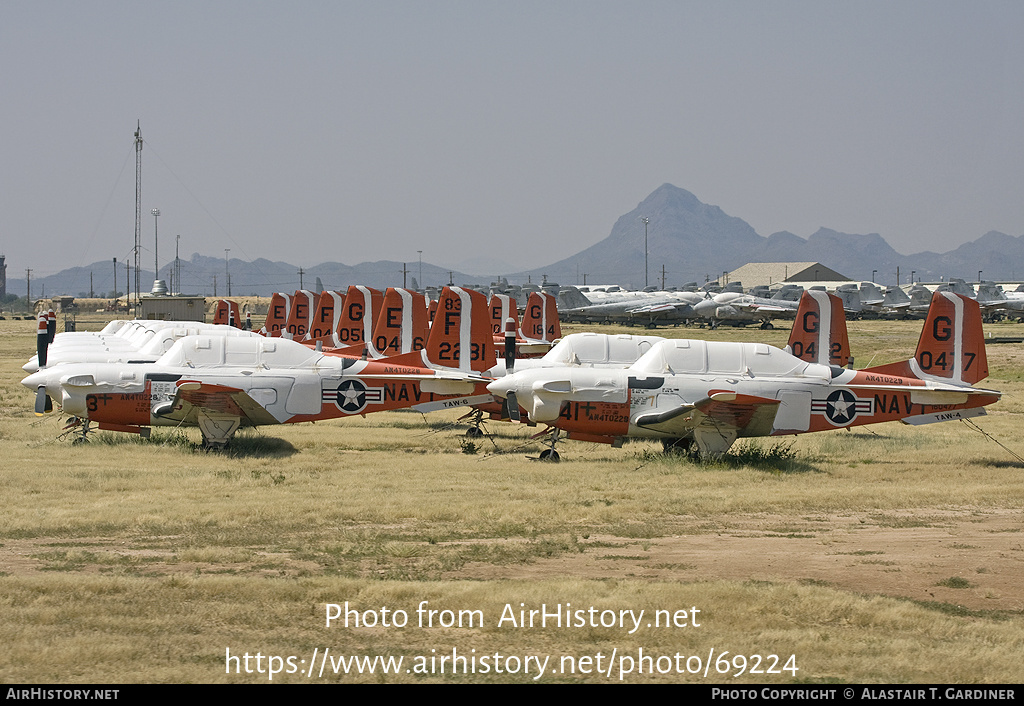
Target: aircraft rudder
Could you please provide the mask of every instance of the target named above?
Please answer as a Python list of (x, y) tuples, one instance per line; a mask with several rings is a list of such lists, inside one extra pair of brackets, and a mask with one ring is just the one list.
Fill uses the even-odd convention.
[(445, 287), (441, 294), (426, 346), (427, 358), (434, 365), (468, 371), (483, 371), (493, 367), (496, 361), (487, 298), (482, 293), (458, 287)]
[(973, 385), (988, 376), (987, 358), (980, 306), (974, 299), (949, 291), (938, 291), (933, 294), (932, 299), (911, 367), (919, 377), (934, 377), (946, 379), (954, 383)]
[(800, 359), (810, 362), (841, 367), (846, 366), (851, 357), (845, 313), (842, 300), (838, 297), (819, 290), (808, 290), (802, 295), (790, 336), (788, 348), (791, 353)]

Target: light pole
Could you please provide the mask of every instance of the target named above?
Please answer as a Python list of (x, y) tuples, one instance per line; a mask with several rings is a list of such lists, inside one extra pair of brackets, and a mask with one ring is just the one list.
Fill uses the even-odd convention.
[(640, 218), (645, 226), (645, 290), (648, 286), (648, 230), (649, 218), (645, 216)]
[(158, 219), (161, 213), (159, 208), (154, 208), (151, 212), (154, 217), (154, 255), (155, 261), (154, 280), (159, 279), (158, 270)]
[(179, 247), (180, 241), (180, 233), (176, 237), (175, 261), (174, 274), (175, 285), (176, 283), (179, 293), (181, 292), (180, 273)]
[(877, 272), (877, 270), (872, 270), (872, 276), (871, 280), (873, 284), (875, 281), (875, 276)]
[(229, 269), (229, 265), (228, 254), (231, 248), (224, 248), (225, 256), (225, 266), (226, 280), (227, 296), (231, 297), (231, 290)]

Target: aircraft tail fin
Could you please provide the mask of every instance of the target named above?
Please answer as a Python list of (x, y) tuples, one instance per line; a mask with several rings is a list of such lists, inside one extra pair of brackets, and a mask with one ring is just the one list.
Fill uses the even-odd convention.
[(306, 337), (309, 331), (311, 320), (316, 308), (316, 295), (308, 290), (295, 290), (285, 328), (285, 332), (294, 340), (301, 341)]
[(561, 331), (556, 298), (552, 295), (541, 292), (531, 292), (528, 298), (521, 326), (523, 337), (547, 342), (551, 342), (561, 337)]
[(863, 309), (860, 292), (856, 285), (846, 284), (839, 286), (834, 293), (841, 299), (844, 310), (853, 313), (861, 312)]
[(489, 304), (491, 319), (492, 331), (495, 336), (504, 335), (507, 319), (511, 317), (516, 320), (518, 330), (518, 314), (517, 303), (514, 297), (504, 294), (493, 294), (490, 299)]
[(962, 385), (972, 385), (988, 377), (987, 359), (980, 307), (977, 302), (962, 295), (947, 291), (938, 291), (933, 294), (925, 322), (914, 357), (908, 361), (870, 369), (870, 372), (898, 374)]
[(901, 287), (893, 285), (886, 289), (882, 304), (883, 307), (890, 307), (897, 308), (904, 307), (910, 304), (910, 298)]
[(318, 296), (315, 312), (310, 324), (309, 332), (304, 340), (313, 343), (320, 341), (323, 346), (334, 347), (334, 332), (336, 331), (344, 303), (343, 295), (339, 292), (325, 290)]
[(287, 322), (291, 307), (291, 296), (283, 293), (274, 293), (269, 304), (265, 325), (260, 332), (263, 336), (279, 337), (284, 330)]
[(214, 310), (214, 324), (223, 325), (228, 325), (241, 328), (242, 322), (238, 303), (234, 301), (225, 299), (221, 299), (216, 302)]
[(792, 329), (787, 349), (795, 356), (808, 362), (841, 367), (845, 366), (851, 359), (849, 341), (843, 302), (839, 297), (820, 290), (808, 290), (803, 293)]
[(458, 369), (465, 372), (474, 371), (481, 372), (493, 367), (496, 361), (487, 298), (483, 293), (459, 287), (445, 287), (441, 293), (426, 348), (427, 360), (434, 365)]
[(388, 288), (385, 292), (373, 332), (372, 347), (380, 356), (391, 356), (404, 354), (420, 350), (425, 347), (429, 332), (428, 312), (424, 295), (410, 289), (402, 288)]
[(350, 285), (344, 297), (344, 302), (335, 333), (334, 347), (343, 347), (368, 344), (372, 340), (374, 317), (380, 309), (383, 299), (383, 294), (378, 290), (369, 287), (357, 285)]

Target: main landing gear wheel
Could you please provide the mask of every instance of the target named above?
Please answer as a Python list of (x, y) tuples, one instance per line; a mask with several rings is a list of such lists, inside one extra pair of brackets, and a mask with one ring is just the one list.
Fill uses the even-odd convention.
[(560, 462), (560, 457), (555, 447), (560, 435), (560, 430), (556, 428), (550, 433), (549, 447), (540, 452), (539, 456), (539, 460), (555, 463)]
[(695, 459), (697, 455), (697, 449), (693, 438), (678, 438), (674, 439), (662, 439), (663, 453), (687, 457), (691, 459)]
[(767, 322), (763, 322), (760, 327), (763, 330), (772, 330), (774, 329), (774, 325), (769, 321)]
[(473, 439), (483, 437), (484, 433), (481, 427), (483, 420), (483, 412), (478, 409), (471, 412), (471, 420), (472, 426), (467, 429), (465, 433), (465, 437)]
[(64, 428), (65, 431), (74, 430), (74, 435), (72, 439), (72, 445), (80, 445), (88, 441), (87, 436), (90, 430), (90, 423), (88, 419), (84, 419), (77, 417), (72, 417), (67, 420), (66, 426)]

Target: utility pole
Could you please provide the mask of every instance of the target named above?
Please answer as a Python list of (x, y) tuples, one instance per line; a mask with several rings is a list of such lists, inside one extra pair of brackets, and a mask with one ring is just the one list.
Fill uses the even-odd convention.
[(154, 281), (159, 279), (158, 250), (158, 219), (161, 214), (159, 208), (154, 208), (151, 212), (154, 217), (154, 256), (155, 260), (154, 273)]
[(114, 278), (113, 286), (114, 296), (116, 300), (117, 294), (117, 260), (115, 256), (113, 259), (113, 280)]
[(174, 280), (177, 285), (179, 294), (181, 291), (180, 266), (179, 252), (180, 234), (176, 235), (175, 265), (175, 275)]
[(230, 276), (228, 262), (229, 264), (228, 255), (231, 248), (225, 248), (225, 266), (227, 289), (227, 296), (231, 296)]
[(31, 269), (26, 269), (27, 291), (26, 297), (27, 303), (27, 308), (30, 313), (32, 311), (31, 298)]
[(401, 271), (403, 275), (403, 289), (407, 288), (407, 280), (408, 270), (406, 266), (407, 263), (403, 262), (403, 266)]
[(94, 298), (93, 276), (93, 272), (91, 270), (90, 272), (90, 298)]
[(217, 295), (217, 276), (215, 273), (213, 276), (213, 296), (216, 297)]
[(304, 269), (301, 266), (298, 272), (298, 273), (300, 277), (300, 290), (304, 289), (303, 284)]
[(661, 288), (664, 292), (665, 289), (666, 275), (665, 265), (663, 263), (662, 269), (661, 284)]
[(640, 218), (641, 219), (645, 227), (645, 289), (648, 287), (648, 230), (649, 218), (645, 216)]

